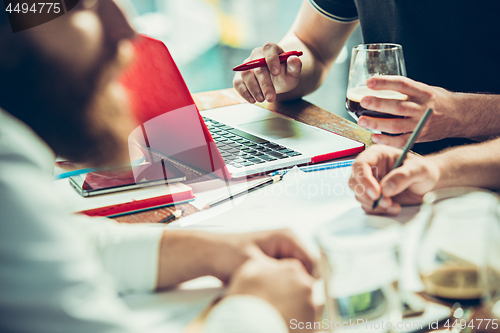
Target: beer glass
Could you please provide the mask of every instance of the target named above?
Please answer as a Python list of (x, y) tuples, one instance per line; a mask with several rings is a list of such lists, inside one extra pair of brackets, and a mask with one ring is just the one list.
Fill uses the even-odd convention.
[(423, 200), (424, 204), (419, 215), (425, 221), (418, 257), (419, 272), (423, 283), (425, 292), (431, 296), (437, 297), (441, 301), (453, 306), (453, 318), (444, 324), (446, 328), (456, 327), (451, 331), (464, 332), (471, 331), (471, 320), (474, 315), (474, 309), (483, 306), (490, 306), (490, 312), (488, 321), (483, 322), (474, 320), (475, 329), (480, 331), (488, 328), (487, 324), (496, 331), (500, 326), (498, 319), (493, 319), (491, 314), (495, 309), (500, 283), (500, 248), (498, 244), (499, 225), (498, 210), (500, 202), (498, 196), (492, 192), (473, 188), (460, 187), (443, 189), (426, 194)]
[(491, 192), (470, 188), (451, 188), (431, 192), (424, 197), (424, 204), (422, 212), (426, 220), (426, 226), (422, 237), (418, 260), (420, 273), (426, 292), (431, 295), (455, 301), (473, 301), (478, 302), (484, 296), (488, 265), (488, 239), (492, 229), (498, 222), (497, 210), (500, 203), (497, 196)]
[(400, 228), (395, 226), (381, 229), (370, 226), (363, 221), (350, 221), (346, 225), (337, 220), (318, 229), (317, 240), (321, 253), (321, 262), (324, 281), (328, 322), (323, 319), (322, 328), (337, 333), (357, 331), (363, 332), (395, 333), (400, 331), (399, 327), (402, 321), (401, 305), (399, 295), (396, 286), (398, 279), (399, 267), (398, 254), (400, 234)]
[(360, 104), (361, 99), (366, 96), (373, 96), (388, 99), (406, 100), (407, 96), (396, 91), (384, 90), (373, 90), (368, 88), (366, 83), (369, 78), (379, 75), (393, 75), (406, 76), (406, 71), (403, 53), (402, 46), (397, 44), (362, 44), (353, 48), (349, 74), (349, 79), (346, 97), (346, 108), (349, 113), (356, 121), (363, 115), (382, 118), (400, 118), (400, 116), (364, 109)]

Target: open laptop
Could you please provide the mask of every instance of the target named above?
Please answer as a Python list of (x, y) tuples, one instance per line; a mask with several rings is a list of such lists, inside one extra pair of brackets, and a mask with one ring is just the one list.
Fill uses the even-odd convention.
[(121, 80), (128, 92), (133, 113), (140, 125), (131, 134), (130, 139), (151, 150), (163, 154), (199, 169), (226, 179), (238, 178), (302, 164), (319, 162), (351, 155), (361, 152), (365, 148), (362, 143), (338, 135), (291, 119), (255, 105), (247, 104), (239, 104), (204, 111), (200, 114), (178, 69), (164, 44), (157, 40), (141, 35), (134, 43), (135, 53), (134, 61), (124, 74)]

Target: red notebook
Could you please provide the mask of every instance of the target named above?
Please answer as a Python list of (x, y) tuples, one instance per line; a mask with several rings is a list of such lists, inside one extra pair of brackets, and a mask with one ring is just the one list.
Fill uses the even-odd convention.
[[(116, 217), (116, 216), (169, 206), (190, 201), (194, 199), (193, 191), (189, 186), (179, 183), (166, 186), (162, 186), (120, 193), (116, 193), (97, 197), (83, 198), (78, 195), (83, 202), (80, 208), (85, 207), (81, 210), (77, 208), (78, 212), (89, 216)], [(93, 202), (97, 207), (92, 208)]]

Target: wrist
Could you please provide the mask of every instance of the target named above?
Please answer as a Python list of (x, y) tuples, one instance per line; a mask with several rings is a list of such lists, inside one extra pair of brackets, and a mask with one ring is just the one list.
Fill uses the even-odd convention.
[(445, 157), (444, 159), (442, 154), (436, 154), (434, 155), (430, 155), (426, 157), (427, 161), (427, 166), (431, 171), (434, 175), (435, 182), (432, 190), (434, 190), (450, 186), (450, 176), (449, 178), (450, 173), (448, 169), (448, 164)]
[(498, 99), (494, 96), (490, 96), (482, 94), (460, 93), (450, 93), (452, 97), (448, 105), (448, 113), (452, 114), (455, 120), (452, 124), (455, 129), (453, 135), (446, 137), (458, 137), (481, 141), (489, 139), (493, 136), (496, 136), (498, 132), (498, 127), (494, 118), (490, 117), (498, 107)]
[[(464, 103), (462, 94), (452, 92), (440, 87), (433, 87), (438, 97), (438, 102), (430, 106), (433, 110), (435, 115), (440, 118), (440, 123), (443, 125), (438, 127), (442, 132), (442, 138), (461, 137), (465, 137), (470, 130), (470, 122), (474, 119), (468, 119), (470, 116), (463, 104)], [(467, 119), (467, 121), (463, 120)]]
[(205, 252), (210, 245), (209, 237), (209, 233), (199, 232), (169, 231), (164, 231), (160, 246), (159, 252), (158, 273), (158, 280), (157, 287), (158, 289), (171, 287), (188, 280), (207, 275), (210, 275), (210, 265)]

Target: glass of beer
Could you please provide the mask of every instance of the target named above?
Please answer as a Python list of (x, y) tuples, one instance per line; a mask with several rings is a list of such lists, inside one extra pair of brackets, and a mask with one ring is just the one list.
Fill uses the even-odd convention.
[(420, 216), (425, 220), (418, 257), (419, 272), (426, 294), (448, 301), (452, 304), (458, 302), (464, 307), (480, 304), (491, 290), (498, 290), (500, 286), (500, 278), (498, 245), (495, 251), (491, 251), (489, 240), (494, 231), (498, 232), (499, 222), (498, 211), (500, 203), (499, 197), (492, 192), (471, 188), (451, 188), (434, 191), (424, 196), (424, 203)]
[(360, 104), (361, 99), (366, 96), (373, 96), (388, 99), (406, 100), (407, 96), (396, 91), (384, 90), (373, 90), (368, 88), (366, 83), (369, 78), (379, 75), (393, 75), (406, 76), (405, 60), (404, 60), (402, 46), (397, 44), (362, 44), (353, 48), (350, 67), (348, 87), (346, 97), (346, 108), (350, 115), (356, 120), (363, 115), (382, 118), (402, 118), (391, 114), (364, 109)]

